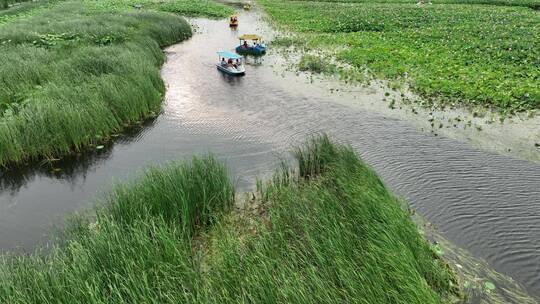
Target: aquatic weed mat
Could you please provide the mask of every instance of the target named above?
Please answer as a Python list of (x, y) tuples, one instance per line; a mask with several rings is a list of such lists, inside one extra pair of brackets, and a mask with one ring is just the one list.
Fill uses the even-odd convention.
[(539, 76), (537, 67), (540, 59), (540, 22), (538, 12), (526, 7), (458, 4), (445, 4), (421, 5), (398, 3), (378, 3), (374, 1), (358, 3), (342, 3), (303, 1), (273, 1), (261, 0), (260, 2), (275, 24), (287, 30), (302, 34), (307, 40), (307, 47), (347, 48), (337, 53), (337, 58), (360, 68), (368, 67), (374, 77), (407, 82), (415, 92), (443, 103), (459, 103), (492, 107), (504, 112), (533, 110), (540, 108), (540, 92), (536, 84)]
[(147, 9), (174, 13), (182, 16), (197, 17), (220, 18), (227, 17), (235, 11), (232, 8), (217, 1), (209, 0), (128, 0), (82, 0), (108, 10), (120, 10), (130, 8), (141, 9), (145, 10)]

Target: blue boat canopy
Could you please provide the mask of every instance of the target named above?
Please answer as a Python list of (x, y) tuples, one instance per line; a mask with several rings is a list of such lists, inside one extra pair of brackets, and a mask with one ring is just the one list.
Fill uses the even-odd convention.
[(227, 51), (220, 51), (216, 53), (221, 57), (233, 59), (239, 59), (243, 58), (243, 57), (235, 53), (234, 53)]

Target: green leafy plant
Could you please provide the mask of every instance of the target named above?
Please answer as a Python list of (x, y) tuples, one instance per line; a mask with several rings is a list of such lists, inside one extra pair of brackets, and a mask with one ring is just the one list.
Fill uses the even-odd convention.
[(337, 72), (337, 68), (333, 63), (328, 62), (329, 58), (325, 58), (313, 55), (303, 55), (300, 60), (299, 65), (299, 69), (302, 71), (308, 71), (316, 73), (321, 73), (332, 74)]
[(309, 48), (338, 49), (337, 58), (360, 69), (367, 67), (373, 77), (406, 83), (416, 92), (428, 99), (434, 99), (441, 103), (461, 103), (465, 105), (478, 105), (495, 108), (505, 112), (527, 111), (540, 108), (540, 86), (538, 86), (540, 57), (540, 22), (537, 12), (530, 9), (531, 5), (538, 2), (525, 0), (491, 1), (444, 0), (432, 5), (417, 5), (412, 1), (390, 0), (310, 1), (260, 0), (262, 4), (272, 19), (287, 30), (296, 32)]

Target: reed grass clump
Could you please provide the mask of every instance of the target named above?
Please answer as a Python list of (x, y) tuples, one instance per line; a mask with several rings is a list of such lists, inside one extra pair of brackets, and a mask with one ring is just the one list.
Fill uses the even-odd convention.
[(303, 146), (297, 147), (294, 151), (294, 155), (298, 163), (298, 172), (300, 178), (307, 179), (314, 177), (319, 176), (326, 172), (331, 163), (338, 157), (338, 149), (330, 140), (327, 135), (320, 135), (322, 136), (310, 138)]
[(158, 70), (164, 59), (160, 48), (191, 36), (191, 28), (185, 20), (172, 14), (144, 11), (108, 11), (88, 3), (66, 2), (40, 11), (21, 20), (15, 20), (2, 26), (0, 33), (0, 142), (0, 166), (41, 158), (51, 158), (82, 150), (107, 140), (110, 135), (159, 111), (164, 89)]
[(444, 303), (455, 293), (453, 276), (421, 236), (398, 200), (390, 194), (374, 172), (359, 159), (350, 147), (334, 144), (325, 136), (314, 138), (296, 151), (299, 167), (292, 169), (284, 167), (276, 173), (278, 177), (259, 187), (260, 195), (241, 210), (233, 210), (234, 191), (224, 166), (210, 156), (194, 159), (188, 163), (176, 163), (150, 169), (141, 177), (130, 184), (117, 186), (102, 204), (95, 208), (95, 216), (81, 216), (70, 224), (64, 242), (48, 253), (39, 252), (26, 256), (2, 256), (0, 260), (0, 303), (328, 303)]
[(80, 216), (73, 219), (66, 231), (66, 239), (61, 246), (55, 248), (49, 253), (38, 252), (28, 256), (2, 256), (0, 263), (0, 303), (11, 303), (181, 303), (193, 298), (200, 279), (199, 266), (192, 247), (194, 231), (204, 231), (219, 219), (220, 215), (230, 210), (234, 201), (234, 189), (224, 166), (210, 155), (182, 163), (172, 163), (165, 166), (152, 168), (132, 183), (117, 186), (104, 202), (99, 203), (93, 216)]
[[(349, 146), (335, 145), (325, 135), (310, 140), (295, 153), (300, 167), (287, 174), (279, 173), (278, 183), (274, 182), (262, 188), (263, 205), (258, 210), (260, 219), (254, 224), (245, 220), (239, 224), (220, 226), (216, 235), (212, 235), (211, 253), (205, 261), (208, 265), (208, 281), (204, 292), (216, 302), (234, 303), (240, 301), (286, 303), (443, 303), (456, 291), (452, 286), (456, 283), (442, 260), (438, 259), (420, 235), (399, 201), (390, 193), (374, 172), (359, 159)], [(284, 176), (288, 176), (288, 183), (282, 181)]]
[(179, 163), (163, 167), (149, 169), (138, 183), (134, 185), (118, 186), (109, 198), (108, 203), (102, 213), (110, 216), (116, 222), (128, 225), (137, 220), (144, 220), (154, 217), (160, 217), (190, 234), (198, 227), (206, 227), (217, 221), (220, 214), (230, 209), (234, 202), (234, 189), (223, 165), (210, 156), (202, 158), (194, 157), (190, 163)]

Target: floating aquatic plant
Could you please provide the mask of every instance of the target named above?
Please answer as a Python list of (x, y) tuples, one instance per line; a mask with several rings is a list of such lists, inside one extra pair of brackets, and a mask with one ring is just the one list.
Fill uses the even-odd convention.
[(421, 6), (402, 0), (389, 1), (383, 0), (313, 1), (260, 0), (264, 7), (275, 22), (288, 30), (298, 33), (304, 44), (311, 48), (323, 48), (338, 49), (337, 58), (358, 67), (368, 67), (374, 77), (409, 83), (411, 89), (425, 98), (433, 98), (440, 103), (474, 105), (497, 108), (503, 112), (525, 111), (540, 108), (540, 86), (538, 86), (540, 58), (540, 21), (538, 13), (529, 8), (539, 2), (531, 0), (509, 0), (505, 1), (491, 0), (441, 0), (432, 5)]

